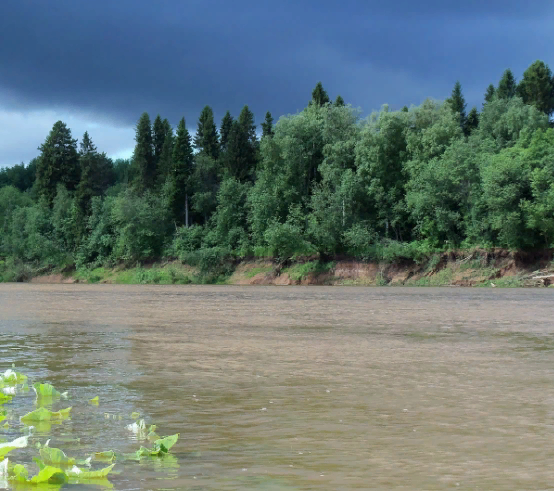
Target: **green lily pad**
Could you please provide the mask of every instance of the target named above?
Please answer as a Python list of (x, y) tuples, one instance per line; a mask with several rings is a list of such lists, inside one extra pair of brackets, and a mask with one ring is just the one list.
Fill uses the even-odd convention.
[(63, 420), (69, 417), (72, 408), (70, 407), (61, 410), (56, 412), (53, 412), (43, 407), (29, 413), (21, 417), (21, 422), (47, 421)]
[(39, 450), (40, 455), (44, 462), (52, 464), (61, 464), (67, 466), (78, 464), (79, 465), (90, 465), (91, 458), (84, 460), (80, 460), (67, 456), (61, 449), (50, 447), (46, 445)]
[(5, 455), (14, 450), (19, 448), (23, 448), (27, 447), (28, 443), (28, 436), (24, 436), (16, 439), (10, 442), (2, 443), (0, 445), (0, 459), (4, 459)]

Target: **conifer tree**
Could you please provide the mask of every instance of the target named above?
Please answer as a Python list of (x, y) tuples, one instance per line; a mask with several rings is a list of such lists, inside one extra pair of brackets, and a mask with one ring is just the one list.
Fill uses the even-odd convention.
[(220, 130), (220, 141), (221, 153), (224, 153), (226, 151), (228, 142), (229, 135), (233, 121), (233, 117), (231, 115), (230, 111), (227, 111), (224, 116), (221, 123)]
[(157, 179), (159, 187), (163, 186), (167, 178), (171, 173), (173, 167), (172, 162), (173, 151), (175, 138), (173, 132), (173, 130), (170, 125), (166, 132), (166, 134), (160, 157), (157, 168)]
[(36, 175), (36, 183), (38, 194), (46, 199), (47, 202), (51, 207), (57, 191), (57, 187), (59, 183), (63, 184), (69, 191), (75, 190), (80, 178), (77, 149), (77, 139), (72, 139), (71, 130), (61, 121), (57, 121), (50, 132), (45, 141), (39, 148), (41, 154), (37, 162)]
[(459, 122), (461, 127), (464, 128), (466, 120), (466, 103), (462, 91), (461, 83), (457, 80), (451, 94), (451, 97), (447, 100), (450, 104), (454, 113), (459, 115)]
[(238, 120), (233, 122), (229, 135), (229, 139), (225, 159), (225, 167), (230, 175), (241, 181), (248, 179), (252, 174), (256, 166), (257, 156), (257, 149), (256, 126), (254, 122), (254, 115), (246, 104), (241, 111)]
[(205, 106), (200, 115), (198, 122), (197, 131), (194, 140), (194, 147), (214, 159), (217, 159), (219, 155), (219, 140), (217, 130), (214, 121), (214, 116), (212, 108), (209, 106)]
[(144, 112), (137, 123), (135, 139), (136, 143), (133, 156), (134, 163), (137, 173), (134, 184), (137, 191), (141, 193), (153, 187), (155, 176), (155, 164), (153, 148), (152, 134), (150, 120), (148, 113)]
[(158, 114), (155, 119), (153, 124), (152, 131), (153, 148), (154, 156), (154, 160), (156, 164), (157, 164), (161, 156), (162, 151), (167, 129), (159, 114)]
[(312, 98), (311, 103), (316, 105), (320, 107), (330, 102), (330, 99), (321, 82), (318, 82), (312, 92)]
[(401, 110), (403, 112), (407, 112), (405, 113), (409, 112), (409, 110), (407, 106), (405, 104)]
[(338, 95), (335, 100), (334, 105), (338, 107), (344, 106), (345, 104), (345, 102), (342, 96)]
[(273, 127), (273, 118), (270, 112), (268, 110), (266, 113), (264, 122), (261, 124), (262, 130), (262, 138), (264, 137), (268, 137), (273, 136), (274, 132)]
[(464, 133), (468, 136), (478, 127), (479, 121), (479, 114), (476, 107), (474, 105), (470, 111), (466, 120), (465, 128), (464, 129)]
[(173, 191), (170, 204), (175, 222), (178, 224), (184, 224), (189, 227), (189, 219), (190, 183), (193, 168), (193, 151), (191, 141), (191, 137), (186, 127), (185, 119), (182, 118), (178, 126), (173, 149), (172, 162), (172, 171), (170, 177), (173, 181)]
[(495, 87), (493, 84), (489, 84), (489, 85), (486, 90), (484, 97), (485, 103), (484, 101), (483, 106), (487, 103), (491, 102), (493, 99), (495, 95), (496, 91)]
[(508, 99), (513, 97), (516, 93), (517, 87), (516, 80), (511, 70), (505, 70), (496, 90), (497, 97), (504, 99)]
[(527, 104), (535, 106), (539, 111), (543, 112), (549, 116), (554, 112), (554, 80), (550, 68), (543, 61), (537, 60), (527, 68), (523, 75), (523, 77), (517, 88), (517, 93), (523, 100)]

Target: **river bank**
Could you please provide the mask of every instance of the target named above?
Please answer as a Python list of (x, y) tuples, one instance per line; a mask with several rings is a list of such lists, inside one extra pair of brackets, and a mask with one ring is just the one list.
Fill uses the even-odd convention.
[(212, 275), (178, 261), (162, 261), (130, 267), (123, 265), (112, 268), (102, 268), (79, 270), (68, 268), (64, 271), (46, 271), (23, 279), (35, 283), (95, 283), (118, 284), (200, 284), (211, 283), (237, 285), (310, 285), (357, 286), (423, 286), (548, 287), (554, 285), (554, 266), (552, 250), (526, 252), (497, 249), (486, 250), (478, 249), (469, 251), (460, 250), (438, 253), (423, 262), (399, 261), (393, 263), (365, 262), (340, 256), (329, 261), (321, 261), (316, 257), (304, 257), (279, 266), (269, 258), (254, 258), (237, 261), (228, 267), (226, 274)]

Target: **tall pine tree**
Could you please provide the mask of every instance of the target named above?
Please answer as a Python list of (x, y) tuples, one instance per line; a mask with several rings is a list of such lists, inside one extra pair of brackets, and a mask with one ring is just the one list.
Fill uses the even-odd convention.
[(496, 96), (503, 99), (508, 99), (514, 97), (516, 94), (517, 87), (516, 80), (511, 70), (505, 70), (496, 90)]
[(462, 92), (462, 88), (460, 82), (457, 80), (451, 94), (451, 97), (447, 100), (450, 104), (454, 113), (458, 115), (460, 127), (465, 128), (466, 118), (466, 102)]
[(237, 121), (233, 122), (229, 136), (226, 155), (224, 161), (226, 171), (232, 176), (240, 181), (244, 181), (252, 176), (256, 166), (257, 160), (257, 152), (258, 144), (256, 134), (256, 126), (254, 122), (254, 116), (247, 105), (242, 109)]
[(338, 95), (335, 100), (334, 105), (338, 107), (341, 107), (345, 105), (345, 102), (342, 96)]
[(466, 120), (465, 128), (464, 129), (464, 133), (468, 136), (478, 127), (479, 121), (479, 114), (476, 107), (474, 105), (470, 111)]
[(160, 157), (157, 168), (157, 176), (158, 186), (161, 188), (166, 181), (168, 177), (171, 173), (173, 168), (172, 161), (175, 137), (174, 136), (173, 130), (168, 122), (168, 129), (166, 129), (166, 134)]
[(228, 142), (229, 135), (233, 121), (233, 117), (231, 115), (229, 109), (225, 114), (222, 120), (220, 128), (220, 141), (221, 153), (224, 153), (226, 151)]
[(156, 170), (154, 156), (150, 118), (148, 113), (144, 112), (137, 123), (135, 139), (136, 143), (133, 156), (134, 164), (136, 168), (136, 175), (134, 184), (136, 190), (140, 193), (152, 188), (154, 184)]
[(495, 87), (493, 84), (489, 84), (489, 85), (486, 90), (484, 97), (485, 103), (484, 101), (483, 106), (492, 101), (495, 95), (496, 91)]
[(190, 178), (193, 171), (193, 151), (191, 141), (191, 137), (186, 127), (185, 119), (183, 117), (178, 126), (173, 150), (172, 163), (172, 172), (170, 177), (173, 182), (173, 190), (170, 201), (170, 204), (174, 219), (176, 224), (184, 224), (188, 227), (190, 223), (189, 218), (189, 205), (191, 193)]
[(517, 93), (523, 100), (527, 104), (535, 106), (539, 111), (543, 112), (549, 116), (554, 112), (554, 81), (552, 73), (548, 65), (538, 59), (531, 65), (527, 69), (524, 73), (522, 79), (517, 88)]
[(219, 155), (219, 140), (217, 130), (214, 121), (214, 116), (213, 111), (210, 106), (205, 106), (200, 115), (198, 122), (197, 131), (194, 140), (194, 147), (208, 156), (214, 159), (217, 159)]
[(57, 191), (57, 185), (61, 182), (68, 190), (74, 191), (79, 181), (80, 175), (77, 148), (77, 140), (72, 138), (71, 131), (62, 121), (57, 121), (50, 132), (45, 141), (39, 148), (41, 154), (37, 163), (36, 174), (36, 185), (39, 196), (44, 196), (51, 207)]
[(322, 106), (330, 102), (330, 99), (321, 82), (317, 82), (316, 86), (312, 92), (312, 99), (310, 103), (321, 107)]
[(273, 127), (273, 118), (270, 112), (268, 110), (266, 113), (264, 122), (261, 124), (262, 130), (262, 138), (265, 137), (269, 137), (273, 136), (274, 132)]
[(152, 128), (152, 136), (153, 144), (154, 160), (157, 166), (159, 159), (160, 159), (167, 130), (162, 120), (160, 115), (158, 114), (155, 119)]

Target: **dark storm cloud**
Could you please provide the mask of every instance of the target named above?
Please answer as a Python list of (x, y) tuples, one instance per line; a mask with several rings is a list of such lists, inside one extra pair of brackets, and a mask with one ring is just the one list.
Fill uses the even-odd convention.
[(363, 2), (358, 0), (257, 2), (238, 0), (232, 2), (188, 1), (97, 0), (93, 2), (58, 0), (54, 2), (21, 0), (1, 3), (0, 10), (0, 104), (10, 110), (68, 109), (93, 113), (126, 126), (135, 122), (143, 110), (162, 114), (174, 123), (184, 114), (193, 126), (201, 107), (210, 103), (219, 119), (227, 108), (236, 114), (244, 104), (250, 104), (259, 122), (268, 108), (276, 115), (293, 112), (304, 107), (316, 82), (321, 79), (333, 98), (339, 92), (347, 101), (368, 111), (388, 102), (394, 107), (420, 102), (426, 96), (446, 97), (456, 79), (460, 78), (469, 103), (478, 105), (487, 84), (497, 81), (505, 68), (511, 67), (517, 75), (537, 57), (552, 63), (552, 0), (536, 0), (532, 2), (489, 0), (456, 2), (433, 0), (417, 2), (410, 0)]

